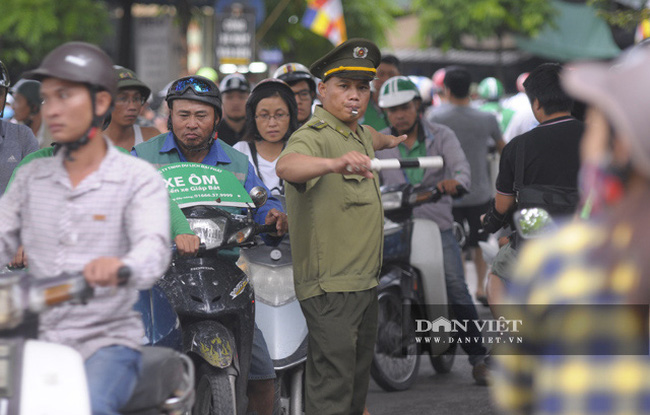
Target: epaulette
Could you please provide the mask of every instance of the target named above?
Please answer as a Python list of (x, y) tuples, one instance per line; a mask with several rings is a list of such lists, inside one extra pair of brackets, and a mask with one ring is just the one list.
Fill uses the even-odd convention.
[(327, 122), (317, 119), (308, 125), (309, 127), (318, 130), (320, 130), (327, 126)]

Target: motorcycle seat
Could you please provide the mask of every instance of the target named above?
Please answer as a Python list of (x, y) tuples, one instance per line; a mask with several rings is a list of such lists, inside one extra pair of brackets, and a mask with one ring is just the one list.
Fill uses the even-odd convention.
[(129, 401), (121, 411), (124, 415), (133, 414), (161, 414), (160, 409), (165, 401), (170, 397), (175, 396), (175, 392), (182, 388), (184, 370), (184, 364), (177, 352), (172, 349), (161, 347), (142, 347), (142, 370), (134, 391)]

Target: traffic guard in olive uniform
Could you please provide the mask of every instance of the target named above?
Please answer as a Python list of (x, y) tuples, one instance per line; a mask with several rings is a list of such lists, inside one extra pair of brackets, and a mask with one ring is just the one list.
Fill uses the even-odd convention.
[(363, 414), (369, 380), (369, 372), (376, 337), (378, 308), (376, 288), (382, 259), (383, 229), (383, 215), (378, 178), (368, 169), (375, 150), (396, 145), (401, 139), (389, 136), (378, 137), (374, 142), (369, 130), (357, 123), (366, 110), (370, 97), (370, 82), (375, 76), (380, 57), (379, 49), (372, 42), (362, 39), (349, 39), (310, 66), (311, 73), (322, 80), (318, 88), (322, 104), (315, 109), (313, 117), (291, 137), (277, 164), (277, 175), (292, 185), (285, 187), (292, 249), (296, 293), (308, 324), (309, 336), (305, 391), (307, 415), (348, 414)]

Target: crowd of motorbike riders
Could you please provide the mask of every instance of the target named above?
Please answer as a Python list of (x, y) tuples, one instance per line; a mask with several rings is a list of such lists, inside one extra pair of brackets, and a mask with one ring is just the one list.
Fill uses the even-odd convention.
[[(41, 339), (72, 346), (85, 358), (93, 414), (117, 414), (132, 393), (140, 368), (139, 344), (143, 325), (131, 311), (138, 291), (150, 288), (168, 267), (172, 241), (181, 255), (196, 255), (201, 239), (192, 232), (180, 208), (171, 200), (155, 168), (178, 161), (216, 165), (235, 174), (247, 191), (258, 185), (269, 190), (269, 201), (256, 213), (257, 222), (277, 225), (271, 240), (292, 234), (296, 291), (310, 330), (305, 390), (307, 414), (363, 413), (377, 324), (377, 278), (381, 264), (382, 216), (379, 176), (369, 170), (372, 157), (401, 157), (442, 156), (445, 166), (437, 173), (418, 169), (381, 173), (382, 184), (434, 182), (445, 195), (441, 201), (419, 207), (414, 215), (435, 221), (441, 230), (448, 297), (455, 318), (477, 320), (478, 314), (465, 280), (464, 257), (452, 230), (454, 218), (469, 223), (468, 246), (480, 279), (475, 296), (479, 302), (500, 302), (513, 278), (512, 265), (521, 241), (507, 237), (491, 270), (482, 261), (477, 242), (507, 226), (520, 189), (533, 185), (578, 189), (580, 175), (582, 216), (595, 216), (617, 202), (632, 213), (647, 192), (648, 156), (646, 102), (637, 95), (649, 87), (647, 75), (633, 65), (650, 63), (648, 52), (624, 57), (618, 68), (626, 76), (587, 65), (568, 77), (557, 64), (544, 64), (528, 74), (520, 92), (528, 97), (525, 104), (503, 101), (503, 86), (494, 78), (483, 80), (478, 89), (486, 108), (478, 109), (468, 70), (452, 66), (426, 83), (401, 75), (399, 59), (381, 55), (375, 44), (363, 39), (350, 39), (308, 67), (289, 62), (252, 88), (243, 74), (226, 75), (217, 86), (216, 76), (188, 75), (173, 81), (165, 90), (161, 115), (145, 118), (153, 92), (132, 70), (118, 66), (98, 47), (75, 41), (56, 48), (12, 87), (5, 67), (0, 62), (0, 106), (4, 109), (8, 93), (13, 95), (14, 122), (0, 121), (0, 262), (25, 268), (38, 277), (79, 270), (98, 293), (84, 308), (71, 304), (43, 314), (39, 331)], [(499, 393), (495, 400), (504, 409), (515, 409), (527, 398), (526, 408), (540, 410), (551, 404), (519, 390), (532, 387), (533, 368), (523, 385), (492, 373), (493, 359), (481, 343), (462, 345), (469, 357), (475, 383), (486, 386), (493, 376)], [(273, 367), (262, 335), (256, 326), (248, 388), (249, 412), (271, 414), (274, 400)], [(571, 113), (573, 102), (564, 89), (591, 106), (589, 139), (581, 139), (585, 125)], [(533, 110), (526, 130), (507, 144), (501, 139), (511, 119)], [(502, 151), (498, 177), (489, 178), (487, 161), (490, 146)], [(118, 270), (126, 264), (133, 272), (128, 284), (118, 286)], [(647, 222), (640, 213), (628, 216), (643, 229)], [(616, 227), (616, 218), (604, 215), (603, 226)], [(638, 286), (628, 280), (627, 293), (638, 293)], [(468, 190), (469, 195), (452, 200), (460, 188)], [(286, 196), (287, 213), (275, 196)], [(581, 170), (579, 144), (587, 161)], [(581, 81), (578, 74), (593, 78), (593, 82)], [(592, 246), (580, 245), (586, 256)], [(637, 235), (627, 234), (627, 246)]]

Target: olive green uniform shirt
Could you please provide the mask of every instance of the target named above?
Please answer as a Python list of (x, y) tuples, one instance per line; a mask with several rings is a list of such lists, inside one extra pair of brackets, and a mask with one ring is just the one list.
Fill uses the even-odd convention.
[[(327, 174), (304, 183), (286, 185), (286, 199), (292, 250), (295, 287), (298, 299), (302, 300), (328, 292), (346, 292), (367, 290), (376, 286), (381, 265), (383, 244), (383, 211), (377, 175), (371, 180), (358, 175)], [(356, 133), (328, 112), (319, 106), (310, 120), (293, 134), (281, 156), (292, 153), (325, 158), (337, 158), (351, 151), (356, 151), (374, 158), (371, 134), (359, 126)]]

